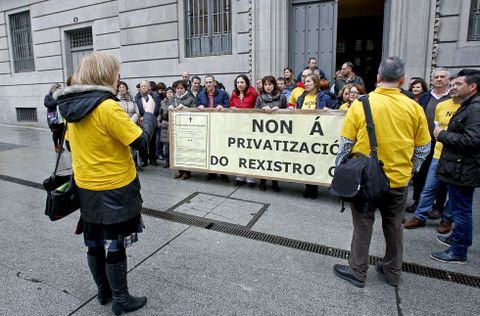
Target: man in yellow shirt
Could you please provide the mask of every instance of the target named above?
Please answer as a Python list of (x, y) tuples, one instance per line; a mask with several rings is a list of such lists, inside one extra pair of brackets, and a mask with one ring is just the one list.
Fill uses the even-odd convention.
[[(405, 69), (403, 61), (397, 57), (389, 57), (380, 64), (377, 77), (378, 84), (376, 90), (370, 93), (369, 97), (377, 142), (378, 159), (384, 162), (384, 170), (390, 182), (390, 192), (380, 201), (368, 203), (366, 214), (361, 213), (363, 207), (355, 203), (351, 203), (353, 224), (354, 228), (348, 265), (334, 265), (334, 271), (336, 275), (358, 287), (364, 287), (368, 268), (368, 254), (375, 214), (377, 207), (382, 217), (382, 225), (386, 246), (385, 254), (382, 263), (377, 264), (377, 272), (383, 276), (388, 284), (394, 287), (398, 286), (401, 272), (403, 250), (402, 219), (407, 196), (407, 186), (414, 170), (418, 170), (429, 151), (431, 140), (425, 115), (423, 109), (415, 102), (400, 92), (400, 88), (404, 82)], [(359, 100), (355, 100), (346, 115), (341, 135), (340, 147), (336, 162), (337, 166), (344, 161), (351, 152), (359, 152), (366, 155), (370, 155), (370, 147), (363, 104)]]
[[(436, 141), (433, 157), (429, 167), (424, 187), (421, 193), (417, 207), (415, 211), (415, 216), (409, 220), (404, 224), (404, 228), (408, 229), (412, 229), (425, 226), (429, 214), (429, 210), (432, 208), (437, 192), (442, 186), (446, 186), (445, 183), (436, 177), (435, 172), (442, 152), (443, 144)], [(439, 103), (436, 108), (435, 111), (434, 121), (442, 128), (446, 131), (451, 118), (461, 105), (462, 100), (459, 96), (457, 86), (458, 79), (456, 75), (450, 78), (451, 82), (450, 95), (451, 99)], [(448, 210), (445, 210), (437, 230), (440, 234), (446, 234), (451, 230), (452, 222), (451, 216), (448, 214)]]

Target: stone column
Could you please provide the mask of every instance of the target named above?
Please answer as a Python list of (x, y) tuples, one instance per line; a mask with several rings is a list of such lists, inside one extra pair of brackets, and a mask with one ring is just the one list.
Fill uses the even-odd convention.
[(432, 59), (433, 25), (435, 17), (435, 1), (399, 0), (387, 0), (392, 1), (391, 5), (390, 20), (390, 33), (388, 47), (388, 55), (393, 55), (401, 57), (406, 63), (406, 77), (407, 81), (411, 76), (423, 76), (428, 82), (430, 78), (430, 68)]
[(252, 0), (253, 14), (252, 21), (253, 33), (253, 38), (252, 75), (254, 80), (262, 77), (266, 75), (280, 76), (283, 72), (283, 68), (287, 66), (288, 60), (288, 46), (287, 42), (288, 32), (288, 1), (284, 0)]

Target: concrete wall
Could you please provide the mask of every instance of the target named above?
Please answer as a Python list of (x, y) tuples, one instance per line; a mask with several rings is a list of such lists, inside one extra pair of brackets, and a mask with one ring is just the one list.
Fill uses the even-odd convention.
[(436, 65), (449, 69), (453, 74), (464, 68), (480, 68), (480, 41), (467, 41), (468, 25), (471, 0), (444, 0), (440, 2), (439, 10), (438, 49), (438, 55), (436, 61)]
[[(110, 53), (118, 57), (121, 62), (121, 76), (135, 92), (135, 84), (144, 79), (164, 82), (168, 85), (180, 78), (182, 71), (189, 71), (191, 75), (201, 75), (212, 74), (227, 87), (228, 92), (233, 89), (233, 79), (240, 73), (252, 74), (251, 1), (231, 0), (232, 22), (232, 54), (228, 55), (192, 58), (186, 58), (184, 36), (185, 31), (184, 8), (184, 1), (168, 0), (83, 0), (73, 1), (53, 0), (49, 1), (3, 0), (0, 15), (0, 123), (37, 126), (46, 127), (46, 110), (43, 104), (43, 99), (53, 82), (63, 82), (67, 79), (66, 41), (65, 32), (87, 26), (92, 28), (94, 50)], [(11, 40), (9, 36), (8, 15), (26, 10), (30, 11), (35, 61), (35, 72), (14, 73), (11, 68)], [(15, 107), (32, 107), (37, 108), (38, 123), (16, 123)]]
[[(2, 0), (0, 11), (0, 123), (30, 125), (46, 127), (46, 113), (42, 100), (53, 82), (64, 82), (67, 76), (66, 41), (65, 32), (84, 27), (92, 27), (95, 50), (111, 53), (120, 58), (122, 78), (133, 88), (142, 79), (162, 81), (168, 84), (179, 78), (183, 71), (202, 76), (212, 72), (231, 92), (234, 76), (244, 73), (255, 79), (268, 74), (279, 76), (288, 62), (288, 23), (290, 0), (231, 0), (232, 22), (232, 55), (189, 58), (185, 57), (185, 21), (183, 0), (82, 0), (73, 1), (53, 0)], [(386, 47), (386, 55), (397, 55), (405, 59), (407, 66), (407, 78), (419, 75), (428, 79), (432, 65), (446, 67), (454, 71), (466, 67), (480, 67), (480, 42), (466, 42), (470, 0), (419, 1), (415, 0), (388, 0), (391, 10), (385, 14), (388, 24), (388, 43)], [(14, 73), (12, 69), (8, 14), (30, 10), (36, 71), (24, 73)], [(15, 107), (37, 107), (38, 123), (16, 123)]]

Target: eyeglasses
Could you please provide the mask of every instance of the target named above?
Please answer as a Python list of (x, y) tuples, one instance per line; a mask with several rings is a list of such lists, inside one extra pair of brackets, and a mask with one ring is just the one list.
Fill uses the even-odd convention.
[(350, 91), (349, 94), (356, 95), (360, 94), (358, 93), (360, 92)]

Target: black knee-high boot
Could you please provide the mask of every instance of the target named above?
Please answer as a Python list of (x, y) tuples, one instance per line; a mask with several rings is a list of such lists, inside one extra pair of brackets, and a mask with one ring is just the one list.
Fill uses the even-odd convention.
[(112, 297), (112, 294), (107, 277), (106, 272), (105, 252), (103, 248), (96, 250), (93, 255), (93, 251), (89, 251), (87, 255), (87, 259), (88, 265), (94, 280), (96, 284), (98, 289), (97, 298), (101, 305), (105, 305)]
[(130, 295), (128, 291), (127, 278), (127, 259), (119, 263), (111, 264), (107, 263), (106, 267), (106, 271), (109, 283), (112, 290), (113, 298), (112, 310), (116, 316), (121, 314), (135, 311), (141, 308), (145, 305), (147, 301), (147, 297), (135, 297)]

